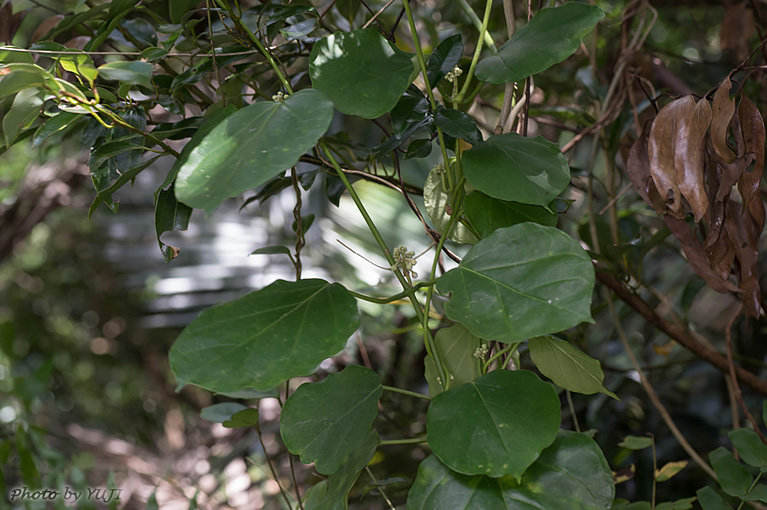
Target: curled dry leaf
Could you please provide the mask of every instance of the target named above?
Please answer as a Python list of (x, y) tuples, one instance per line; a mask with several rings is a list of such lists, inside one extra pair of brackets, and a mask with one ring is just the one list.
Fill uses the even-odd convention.
[(726, 280), (730, 274), (735, 257), (735, 250), (725, 222), (720, 231), (716, 241), (711, 244), (706, 246), (706, 251), (711, 269), (723, 280)]
[[(724, 217), (725, 205), (723, 201), (718, 201), (713, 199), (709, 200), (708, 223), (708, 234), (706, 238), (706, 246), (708, 247), (714, 244), (719, 237), (724, 221)], [(713, 197), (718, 196), (721, 187), (722, 175), (724, 171), (720, 165), (710, 161), (706, 168), (706, 173), (708, 181), (708, 196)], [(727, 196), (730, 196), (728, 191)]]
[(693, 234), (685, 221), (673, 217), (665, 214), (664, 219), (673, 235), (679, 240), (682, 248), (694, 272), (704, 279), (711, 288), (721, 293), (738, 292), (739, 288), (727, 280), (723, 280), (710, 268), (709, 261), (699, 240)]
[(666, 206), (663, 200), (660, 196), (650, 174), (650, 163), (648, 153), (648, 145), (649, 129), (646, 128), (642, 134), (631, 147), (626, 164), (627, 172), (634, 188), (647, 204), (654, 208), (657, 214), (664, 214)]
[(677, 149), (678, 136), (683, 123), (683, 119), (689, 118), (695, 108), (695, 100), (690, 96), (685, 96), (666, 105), (657, 115), (652, 125), (648, 142), (650, 173), (655, 184), (668, 209), (668, 213), (677, 218), (682, 219), (685, 215), (681, 198), (681, 192), (678, 185), (675, 167), (675, 156)]
[(731, 88), (730, 78), (726, 78), (720, 85), (713, 97), (713, 114), (710, 137), (714, 154), (725, 163), (731, 163), (736, 159), (736, 155), (730, 148), (727, 143), (727, 134), (730, 121), (735, 111), (735, 101), (729, 97), (729, 92)]
[(738, 189), (743, 199), (744, 210), (748, 210), (751, 202), (759, 193), (759, 187), (764, 169), (765, 155), (765, 126), (763, 118), (755, 104), (744, 95), (738, 107), (738, 116), (743, 137), (745, 157), (754, 160), (753, 168), (748, 171), (748, 164), (738, 180)]
[[(704, 171), (706, 136), (712, 117), (712, 111), (710, 105), (705, 99), (701, 99), (692, 109), (687, 105), (685, 109), (689, 114), (681, 119), (681, 125), (675, 142), (675, 157), (674, 162), (676, 179), (681, 192), (690, 205), (696, 222), (700, 222), (708, 207), (708, 198), (706, 194), (704, 180)], [(689, 100), (684, 103), (689, 104)]]

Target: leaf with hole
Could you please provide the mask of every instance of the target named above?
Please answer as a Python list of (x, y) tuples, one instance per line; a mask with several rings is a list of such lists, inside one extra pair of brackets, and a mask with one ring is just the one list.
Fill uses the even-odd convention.
[(445, 313), (451, 319), (462, 323), (478, 337), (506, 342), (520, 341), (565, 330), (583, 322), (592, 322), (590, 309), (594, 280), (594, 272), (590, 257), (575, 240), (560, 230), (531, 223), (523, 223), (510, 227), (496, 230), (491, 235), (477, 243), (467, 254), (457, 268), (452, 269), (439, 279), (436, 289), (443, 294), (453, 293), (450, 299), (445, 305)]
[(482, 59), (477, 66), (476, 75), (480, 80), (495, 84), (521, 81), (530, 76), (545, 70), (553, 65), (563, 61), (575, 52), (580, 45), (582, 40), (605, 15), (598, 7), (575, 2), (570, 2), (560, 7), (540, 9), (524, 27), (518, 29), (510, 39), (498, 49), (498, 54)]
[(314, 88), (326, 93), (336, 108), (343, 113), (371, 119), (376, 118), (391, 110), (411, 83), (415, 68), (412, 54), (402, 51), (384, 38), (376, 29), (363, 29), (352, 32), (338, 32), (328, 36), (314, 44), (310, 57), (309, 71)]
[(551, 385), (542, 381), (534, 373), (523, 370), (515, 371), (495, 370), (475, 380), (441, 393), (432, 400), (427, 413), (427, 435), (429, 446), (441, 461), (453, 470), (466, 475), (484, 474), (491, 477), (512, 476), (519, 479), (525, 471), (556, 438), (560, 423), (560, 410), (559, 398)]
[(318, 473), (328, 475), (337, 471), (345, 458), (365, 442), (371, 432), (373, 422), (378, 413), (378, 401), (382, 393), (381, 381), (372, 370), (351, 364), (337, 374), (329, 375), (324, 381), (303, 384), (288, 398), (281, 412), (280, 432), (289, 452), (299, 455), (303, 463), (314, 463)]
[(619, 401), (617, 396), (606, 388), (603, 383), (604, 375), (599, 362), (576, 348), (566, 341), (549, 336), (530, 338), (528, 344), (532, 360), (543, 375), (547, 377), (560, 387), (575, 392), (585, 394), (603, 393)]
[(170, 350), (170, 365), (180, 388), (188, 383), (216, 392), (226, 393), (248, 388), (267, 390), (290, 378), (308, 375), (325, 359), (340, 352), (359, 325), (356, 301), (342, 286), (317, 279), (309, 279), (293, 282), (280, 280), (260, 290), (226, 303), (212, 307), (202, 312), (177, 338)]
[(485, 476), (468, 476), (454, 472), (432, 455), (420, 464), (416, 478), (408, 495), (407, 510), (427, 510), (438, 509), (461, 510), (529, 510), (533, 509), (558, 510), (607, 510), (613, 507), (614, 486), (610, 469), (598, 445), (585, 435), (567, 431), (561, 431), (556, 439), (525, 472), (519, 482), (508, 476), (496, 479)]
[[(434, 338), (435, 347), (451, 379), (449, 387), (453, 388), (474, 380), (481, 375), (481, 361), (474, 356), (475, 351), (480, 348), (482, 341), (460, 324), (441, 329), (437, 332)], [(425, 361), (425, 377), (429, 386), (429, 393), (434, 397), (443, 391), (442, 384), (437, 380), (439, 371), (438, 371), (432, 354), (427, 354)]]
[(570, 181), (570, 171), (565, 158), (556, 145), (539, 136), (534, 138), (523, 137), (515, 133), (510, 133), (495, 136), (463, 153), (462, 162), (465, 176), (469, 183), (481, 192), (498, 199), (534, 205), (547, 206), (567, 187)]
[(313, 147), (328, 128), (332, 119), (332, 106), (323, 93), (312, 89), (306, 89), (294, 94), (282, 102), (270, 101), (253, 103), (224, 118), (203, 137), (189, 142), (196, 144), (179, 167), (175, 190), (178, 200), (192, 207), (203, 209), (210, 213), (226, 199), (263, 184), (282, 172), (296, 164), (301, 156)]

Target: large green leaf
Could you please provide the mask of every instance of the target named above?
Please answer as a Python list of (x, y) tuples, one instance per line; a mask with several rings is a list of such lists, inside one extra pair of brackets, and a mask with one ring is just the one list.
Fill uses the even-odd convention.
[(322, 92), (311, 89), (299, 91), (282, 102), (270, 101), (255, 103), (239, 110), (223, 119), (190, 151), (185, 161), (179, 168), (175, 190), (178, 200), (192, 207), (203, 209), (210, 213), (226, 199), (263, 184), (278, 174), (295, 165), (300, 157), (314, 146), (330, 125), (333, 114), (331, 104)]
[(378, 31), (371, 29), (364, 29), (351, 32), (339, 32), (330, 35), (314, 44), (310, 57), (309, 71), (314, 87), (326, 93), (337, 109), (343, 113), (372, 119), (381, 116), (393, 108), (411, 82), (414, 71), (413, 55), (402, 51), (384, 38)]
[[(437, 351), (451, 378), (450, 387), (453, 388), (465, 383), (472, 381), (481, 375), (481, 361), (473, 355), (481, 345), (481, 340), (475, 336), (461, 324), (457, 324), (440, 330), (435, 334), (434, 343)], [(438, 372), (434, 359), (430, 353), (425, 357), (425, 377), (428, 383), (430, 395), (435, 396), (443, 391), (442, 385), (438, 378)]]
[(598, 7), (576, 2), (571, 2), (559, 7), (543, 9), (536, 13), (530, 22), (515, 32), (511, 39), (502, 46), (496, 54), (480, 61), (476, 69), (476, 75), (480, 80), (496, 84), (519, 81), (544, 70), (568, 58), (580, 45), (582, 40), (605, 15)]
[(496, 370), (473, 381), (437, 395), (432, 401), (427, 414), (427, 435), (429, 445), (440, 460), (453, 470), (466, 475), (484, 474), (493, 477), (509, 475), (519, 479), (525, 471), (554, 440), (560, 425), (560, 404), (558, 396), (551, 385), (542, 381), (532, 372), (522, 370), (518, 371)]
[[(445, 190), (446, 180), (444, 167), (438, 166), (430, 171), (424, 186), (423, 194), (426, 211), (436, 230), (443, 234), (451, 218), (448, 209), (451, 205), (451, 195)], [(459, 220), (454, 221), (448, 238), (456, 242), (466, 244), (472, 244), (477, 242), (477, 239)]]
[(570, 172), (565, 158), (557, 146), (541, 137), (529, 138), (512, 133), (495, 136), (465, 152), (462, 159), (465, 177), (476, 189), (494, 198), (526, 204), (547, 206), (566, 188), (570, 180)]
[(601, 451), (594, 441), (582, 434), (562, 430), (556, 440), (525, 473), (519, 483), (510, 476), (495, 479), (485, 476), (467, 476), (452, 471), (433, 456), (428, 457), (419, 467), (417, 476), (408, 496), (407, 510), (589, 510), (607, 510), (611, 508), (614, 494), (614, 485), (609, 467)]
[(26, 63), (14, 63), (2, 66), (3, 73), (0, 76), (0, 99), (23, 90), (40, 86), (52, 82), (53, 78), (47, 71), (37, 65)]
[(744, 462), (752, 466), (763, 468), (767, 466), (767, 447), (754, 430), (745, 428), (730, 431), (728, 435), (735, 446)]
[(2, 121), (2, 126), (6, 147), (10, 147), (16, 140), (19, 133), (27, 129), (39, 117), (44, 101), (42, 91), (36, 88), (28, 88), (17, 93), (10, 109)]
[(471, 248), (458, 267), (451, 270), (439, 279), (437, 287), (442, 294), (452, 293), (452, 297), (444, 306), (448, 317), (463, 324), (473, 333), (481, 338), (512, 342), (562, 331), (585, 321), (591, 323), (590, 306), (594, 282), (594, 272), (590, 258), (576, 241), (558, 229), (530, 223), (524, 223), (498, 230)]
[(140, 85), (148, 88), (152, 88), (151, 78), (152, 79), (153, 64), (142, 61), (115, 61), (103, 65), (98, 68), (98, 73), (102, 78), (123, 83)]
[(617, 399), (616, 395), (605, 387), (603, 383), (604, 375), (599, 362), (576, 348), (566, 341), (549, 336), (531, 338), (528, 343), (532, 360), (543, 375), (547, 377), (560, 387), (575, 392), (585, 394), (592, 394), (600, 392)]
[(531, 222), (554, 227), (557, 223), (557, 214), (545, 208), (546, 207), (504, 201), (492, 198), (483, 193), (476, 191), (466, 196), (464, 203), (464, 211), (476, 231), (483, 237), (490, 235), (494, 230), (526, 222)]
[(378, 413), (378, 401), (383, 391), (379, 377), (372, 370), (352, 364), (339, 373), (331, 375), (321, 382), (303, 384), (288, 398), (281, 412), (280, 431), (286, 446), (291, 453), (299, 455), (304, 464), (314, 462), (317, 472), (328, 475), (337, 471), (346, 457), (356, 450), (369, 437), (373, 422)]
[(320, 482), (309, 490), (306, 495), (304, 505), (305, 510), (348, 510), (348, 496), (362, 469), (364, 469), (371, 460), (380, 441), (377, 432), (374, 430), (369, 433), (368, 439), (354, 450), (350, 454), (343, 462), (340, 468), (325, 481)]
[(215, 392), (230, 393), (246, 388), (267, 390), (290, 378), (310, 374), (325, 359), (338, 353), (359, 325), (359, 318), (355, 299), (340, 285), (317, 279), (310, 279), (294, 282), (279, 280), (268, 286), (238, 299), (206, 309), (181, 333), (170, 349), (170, 365), (180, 388), (187, 384), (193, 384)]
[(747, 494), (753, 479), (744, 466), (734, 458), (730, 452), (725, 448), (721, 446), (709, 453), (709, 457), (712, 466), (716, 472), (718, 481), (724, 491), (731, 496), (741, 496)]

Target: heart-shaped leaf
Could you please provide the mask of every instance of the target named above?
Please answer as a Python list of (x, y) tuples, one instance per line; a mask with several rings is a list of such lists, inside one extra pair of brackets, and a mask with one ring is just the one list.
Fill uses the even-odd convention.
[(331, 474), (337, 471), (346, 457), (356, 450), (369, 436), (373, 422), (378, 413), (378, 401), (382, 393), (381, 381), (372, 370), (352, 364), (339, 373), (331, 375), (321, 382), (303, 384), (288, 398), (282, 410), (280, 424), (280, 432), (289, 451), (300, 456), (304, 463), (314, 462), (316, 470), (323, 474)]
[(497, 230), (474, 246), (463, 259), (459, 266), (451, 270), (439, 279), (437, 287), (442, 294), (452, 293), (452, 297), (444, 306), (448, 317), (463, 324), (478, 337), (506, 342), (520, 341), (561, 331), (583, 322), (592, 322), (590, 311), (591, 297), (594, 285), (594, 272), (590, 258), (575, 240), (560, 230), (531, 223), (524, 223)]
[(246, 388), (268, 390), (287, 379), (312, 373), (322, 361), (343, 349), (347, 340), (359, 325), (356, 301), (342, 286), (317, 279), (309, 279), (295, 282), (279, 280), (268, 286), (238, 299), (206, 309), (183, 331), (171, 347), (169, 356), (171, 368), (178, 381), (179, 388), (190, 383), (218, 393), (231, 393)]
[(371, 119), (381, 116), (393, 108), (411, 82), (415, 67), (411, 54), (400, 50), (374, 29), (363, 29), (351, 32), (338, 32), (330, 35), (314, 44), (310, 57), (309, 71), (314, 87), (326, 93), (336, 108), (343, 113)]
[(528, 343), (532, 360), (543, 375), (547, 377), (560, 387), (575, 392), (585, 394), (604, 393), (618, 400), (617, 396), (603, 385), (604, 374), (598, 361), (577, 349), (567, 342), (550, 336), (531, 338)]
[(552, 445), (543, 451), (540, 457), (525, 473), (519, 483), (510, 476), (495, 479), (485, 476), (467, 476), (452, 471), (435, 456), (431, 456), (424, 460), (419, 467), (417, 476), (408, 495), (407, 510), (473, 510), (477, 509), (488, 510), (607, 510), (612, 507), (614, 488), (611, 472), (602, 452), (594, 441), (583, 434), (566, 431), (561, 431)]
[(525, 471), (554, 440), (560, 425), (560, 405), (558, 396), (551, 385), (542, 381), (532, 372), (522, 370), (518, 371), (496, 370), (473, 381), (437, 395), (432, 401), (427, 414), (427, 435), (429, 445), (440, 460), (453, 470), (466, 475), (484, 474), (491, 477), (510, 475), (519, 479)]
[[(481, 375), (481, 361), (473, 355), (481, 345), (481, 340), (475, 336), (461, 324), (456, 324), (447, 328), (440, 329), (435, 336), (434, 341), (435, 347), (451, 378), (450, 388), (452, 388), (474, 380)], [(430, 395), (435, 396), (443, 391), (442, 385), (438, 378), (438, 371), (432, 354), (427, 354), (425, 361), (425, 377), (429, 386)]]
[(179, 167), (175, 191), (178, 200), (191, 207), (205, 209), (209, 214), (226, 199), (263, 184), (295, 164), (302, 155), (314, 146), (330, 125), (333, 114), (331, 104), (322, 92), (310, 88), (298, 92), (281, 102), (273, 101), (257, 102), (241, 109), (223, 119), (200, 140), (191, 139), (190, 143), (196, 143), (183, 164)]
[(480, 61), (476, 69), (476, 76), (483, 81), (496, 84), (520, 81), (568, 58), (580, 45), (582, 40), (605, 15), (598, 7), (576, 2), (571, 2), (559, 7), (543, 9), (537, 12), (530, 22), (515, 32), (511, 39), (501, 46), (496, 54)]
[(552, 202), (556, 196), (566, 188), (570, 181), (570, 171), (565, 158), (557, 146), (541, 137), (529, 138), (512, 133), (495, 136), (465, 152), (462, 158), (464, 173), (468, 182), (478, 190), (494, 198), (528, 204), (546, 206)]
[(464, 199), (464, 211), (470, 220), (473, 227), (483, 238), (488, 236), (497, 229), (507, 227), (526, 222), (531, 222), (554, 227), (557, 223), (557, 214), (545, 208), (546, 207), (504, 201), (492, 198), (480, 192), (472, 192)]

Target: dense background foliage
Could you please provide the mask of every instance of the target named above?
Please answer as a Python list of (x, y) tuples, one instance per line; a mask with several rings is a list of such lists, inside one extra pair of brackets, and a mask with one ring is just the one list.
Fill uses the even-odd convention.
[[(547, 491), (555, 489), (532, 460), (560, 462), (549, 447), (558, 428), (586, 433), (559, 436), (558, 448), (590, 448), (592, 436), (614, 473), (616, 503), (583, 508), (692, 508), (717, 497), (758, 508), (765, 496), (747, 483), (767, 464), (763, 445), (738, 428), (764, 428), (766, 325), (764, 321), (763, 189), (759, 188), (764, 152), (765, 85), (767, 6), (758, 1), (692, 2), (412, 1), (407, 13), (401, 1), (34, 1), (13, 0), (0, 6), (0, 114), (4, 118), (0, 178), (0, 484), (6, 498), (11, 488), (121, 487), (124, 508), (290, 508), (320, 482), (333, 489), (309, 493), (307, 509), (339, 506), (350, 488), (350, 508), (428, 508), (425, 472), (477, 490), (479, 502), (461, 504), (458, 491), (445, 499), (456, 508), (490, 508), (487, 480), (503, 480), (510, 495), (523, 472)], [(241, 310), (261, 309), (285, 295), (273, 281), (305, 280), (300, 292), (326, 292), (350, 311), (331, 316), (321, 307), (309, 336), (336, 331), (319, 359), (241, 366), (223, 378), (215, 362), (198, 374), (199, 359), (167, 357), (200, 338), (194, 325), (180, 334), (202, 309), (233, 300)], [(507, 385), (494, 370), (482, 380), (555, 409), (536, 418), (541, 430), (513, 449), (532, 448), (531, 461), (470, 480), (474, 459), (455, 458), (454, 444), (467, 451), (482, 442), (460, 434), (472, 426), (471, 400), (454, 388), (432, 402), (406, 393), (437, 396), (448, 373), (463, 383), (503, 366), (531, 370), (556, 382), (557, 394), (527, 371)], [(535, 312), (511, 326), (477, 310), (458, 282), (518, 257), (544, 233), (571, 260), (562, 272), (580, 276), (596, 270), (597, 284), (560, 293), (568, 313)], [(601, 11), (568, 12), (573, 39), (548, 62), (539, 55), (506, 67), (503, 43), (540, 11), (598, 6)], [(373, 410), (351, 429), (364, 433), (311, 450), (294, 424), (334, 415), (310, 404), (319, 388), (333, 388)], [(658, 173), (677, 154), (699, 154), (700, 181), (685, 182), (681, 173)], [(533, 154), (522, 166), (531, 178), (520, 179), (504, 168), (483, 172), (502, 152)], [(407, 292), (382, 304), (363, 297), (391, 295), (444, 274), (435, 290), (411, 294), (424, 308), (411, 306)], [(409, 259), (435, 245), (449, 229), (449, 239), (430, 276), (435, 250), (391, 271), (395, 246)], [(580, 369), (556, 378), (552, 360), (577, 359)], [(527, 30), (538, 50), (562, 32)], [(547, 265), (528, 269), (533, 288), (556, 270)], [(487, 262), (469, 248), (479, 240), (501, 255)], [(261, 169), (241, 182), (227, 180), (233, 167)], [(695, 107), (701, 126), (688, 122), (686, 139), (676, 135)], [(240, 111), (238, 131), (216, 128)], [(738, 443), (742, 464), (722, 451)], [(425, 95), (424, 74), (434, 87), (435, 104)], [(370, 422), (384, 442), (374, 453)], [(355, 202), (358, 197), (371, 217), (364, 222)], [(323, 423), (339, 437), (344, 423)], [(258, 140), (249, 133), (265, 125), (269, 127)], [(257, 157), (278, 146), (286, 154)], [(480, 39), (479, 66), (470, 64)], [(353, 198), (340, 175), (354, 183)], [(453, 186), (463, 174), (470, 186)], [(344, 285), (324, 288), (319, 279)]]

